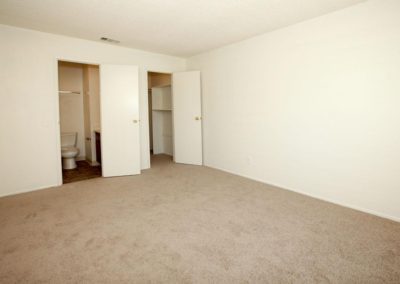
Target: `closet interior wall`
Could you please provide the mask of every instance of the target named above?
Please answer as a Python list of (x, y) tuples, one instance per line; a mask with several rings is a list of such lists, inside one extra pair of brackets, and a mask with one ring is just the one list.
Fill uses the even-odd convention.
[(173, 156), (173, 148), (172, 133), (173, 129), (172, 124), (172, 105), (171, 82), (171, 75), (162, 73), (148, 72), (149, 100), (149, 107), (150, 151), (154, 154), (165, 154)]

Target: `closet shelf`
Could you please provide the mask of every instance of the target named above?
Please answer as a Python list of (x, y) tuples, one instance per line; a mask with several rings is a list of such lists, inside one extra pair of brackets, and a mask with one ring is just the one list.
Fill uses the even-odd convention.
[(151, 109), (154, 111), (172, 111), (172, 109)]
[(78, 91), (70, 91), (64, 90), (60, 90), (57, 92), (61, 95), (78, 95), (82, 93)]
[(158, 85), (151, 87), (154, 88), (160, 88), (171, 87), (171, 84), (164, 84), (162, 85)]

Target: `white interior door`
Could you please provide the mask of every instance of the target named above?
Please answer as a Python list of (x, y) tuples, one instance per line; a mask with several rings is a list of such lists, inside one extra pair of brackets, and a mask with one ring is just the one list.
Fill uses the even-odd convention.
[(105, 177), (140, 174), (140, 157), (139, 122), (139, 102), (138, 67), (126, 65), (113, 65), (105, 64), (100, 66), (100, 82), (101, 114), (101, 140), (102, 162), (102, 172)]
[(83, 101), (84, 121), (84, 128), (85, 144), (85, 148), (86, 160), (88, 161), (92, 161), (91, 137), (90, 120), (90, 113), (89, 100), (90, 100), (88, 91), (84, 90), (83, 93)]
[(202, 134), (201, 101), (200, 71), (191, 71), (189, 72), (185, 72), (173, 73), (172, 80), (173, 95), (172, 100), (173, 106), (174, 158), (175, 162), (180, 163), (199, 165), (202, 165)]

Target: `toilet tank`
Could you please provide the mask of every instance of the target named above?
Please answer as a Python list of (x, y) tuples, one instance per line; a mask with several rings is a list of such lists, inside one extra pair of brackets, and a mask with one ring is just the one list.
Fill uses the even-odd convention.
[(76, 132), (69, 132), (67, 133), (61, 133), (61, 147), (72, 147), (76, 146), (77, 134)]

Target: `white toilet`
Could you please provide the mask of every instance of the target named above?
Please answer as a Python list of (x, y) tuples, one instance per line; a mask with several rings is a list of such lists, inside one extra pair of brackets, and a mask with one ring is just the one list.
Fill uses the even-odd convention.
[(75, 132), (72, 132), (68, 133), (61, 133), (61, 146), (62, 164), (62, 168), (65, 169), (74, 169), (77, 167), (76, 162), (75, 160), (79, 153), (79, 149), (76, 147), (77, 137), (77, 133)]

